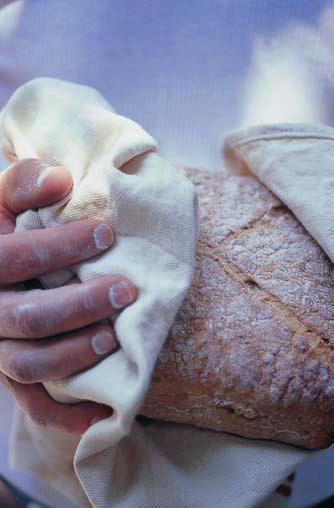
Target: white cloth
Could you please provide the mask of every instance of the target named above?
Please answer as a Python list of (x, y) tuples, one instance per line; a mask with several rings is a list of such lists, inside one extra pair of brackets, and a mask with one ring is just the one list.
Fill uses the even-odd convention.
[(277, 124), (252, 127), (228, 136), (225, 141), (225, 154), (232, 170), (241, 171), (247, 170), (254, 174), (286, 204), (328, 255), (334, 263), (334, 209), (333, 205), (334, 189), (334, 172), (333, 168), (334, 150), (334, 129), (328, 125), (304, 124)]
[[(11, 4), (0, 10), (0, 103), (4, 103), (17, 86), (36, 76), (47, 75), (90, 84), (100, 89), (118, 110), (143, 124), (158, 138), (164, 152), (175, 161), (189, 165), (216, 168), (222, 164), (218, 148), (224, 133), (239, 126), (242, 120), (254, 123), (280, 121), (271, 115), (275, 103), (280, 103), (280, 114), (284, 111), (283, 121), (291, 120), (291, 107), (300, 121), (332, 121), (332, 85), (325, 95), (323, 74), (331, 74), (332, 6), (325, 0), (314, 2), (284, 2), (280, 0), (243, 2), (228, 0), (211, 2), (209, 10), (203, 0), (193, 0), (191, 10), (186, 2), (166, 2), (120, 0), (92, 2), (88, 0), (36, 0), (32, 2), (3, 0), (0, 5)], [(281, 465), (280, 454), (262, 443), (261, 461), (267, 466), (265, 470), (253, 468), (254, 484), (263, 481), (263, 493), (274, 486), (284, 475), (284, 468), (275, 469), (275, 456)], [(293, 50), (289, 47), (286, 52), (272, 55), (270, 40), (278, 30), (296, 20), (300, 29), (293, 41)], [(215, 492), (227, 492), (229, 484), (220, 481), (205, 491), (203, 482), (193, 484), (192, 495), (198, 494), (198, 505), (221, 507), (221, 502), (214, 504)], [(241, 460), (224, 460), (224, 436), (217, 444), (221, 459), (220, 469), (248, 482), (249, 475)], [(40, 491), (17, 475), (10, 477), (38, 496)], [(323, 58), (323, 44), (315, 40), (320, 31), (327, 37), (328, 57)], [(240, 485), (234, 481), (235, 493), (230, 492), (231, 507), (237, 503)], [(305, 39), (312, 50), (312, 65), (305, 61)], [(245, 441), (250, 459), (259, 443)], [(308, 37), (301, 22), (309, 23), (316, 36)], [(6, 401), (0, 390), (1, 411), (9, 411)], [(276, 97), (282, 97), (282, 88), (289, 107), (283, 107)], [(314, 104), (312, 89), (321, 95), (321, 103)], [(1, 471), (9, 478), (12, 472), (0, 464)], [(323, 9), (323, 24), (318, 24), (316, 18)], [(260, 49), (264, 54), (257, 55), (259, 38), (264, 40)], [(8, 438), (3, 431), (1, 446)], [(246, 73), (252, 61), (250, 77)], [(165, 423), (163, 432), (168, 432), (169, 426)], [(265, 66), (258, 61), (264, 56)], [(288, 39), (284, 32), (284, 48)], [(256, 497), (252, 492), (250, 502)], [(309, 118), (304, 116), (311, 111)]]
[[(134, 357), (145, 378), (138, 391), (134, 390), (132, 371), (119, 368), (127, 364), (127, 356), (117, 353), (95, 368), (64, 382), (51, 384), (47, 387), (55, 397), (62, 400), (85, 399), (98, 400), (116, 408), (116, 418), (100, 422), (88, 431), (80, 441), (70, 436), (37, 427), (17, 412), (15, 424), (14, 462), (18, 467), (36, 472), (67, 494), (80, 507), (89, 506), (87, 499), (97, 508), (172, 508), (179, 506), (190, 508), (209, 507), (245, 508), (254, 506), (265, 498), (301, 461), (310, 456), (309, 452), (271, 442), (250, 440), (182, 425), (152, 423), (144, 425), (134, 424), (130, 434), (126, 435), (147, 385), (152, 366), (172, 318), (161, 323), (161, 292), (158, 311), (149, 315), (149, 320), (135, 322), (131, 311), (137, 308), (135, 304), (119, 315), (115, 325), (124, 352)], [(149, 234), (152, 241), (166, 242), (164, 252), (173, 238), (173, 255), (178, 252), (176, 244), (183, 245), (177, 264), (162, 263), (168, 270), (165, 286), (160, 284), (159, 291), (176, 284), (177, 298), (167, 302), (175, 312), (190, 281), (196, 230), (196, 204), (193, 190), (170, 165), (165, 165), (154, 151), (155, 145), (151, 138), (133, 122), (114, 114), (96, 92), (79, 86), (51, 80), (37, 80), (21, 89), (15, 94), (2, 114), (1, 123), (5, 152), (19, 157), (37, 156), (53, 164), (64, 164), (71, 169), (74, 177), (74, 188), (71, 200), (37, 212), (28, 211), (19, 218), (18, 228), (41, 227), (80, 216), (84, 213), (92, 214), (101, 213), (98, 203), (108, 210), (118, 236), (124, 235), (126, 226), (139, 239)], [(327, 165), (330, 158), (323, 157), (323, 147), (317, 144), (332, 138), (327, 128), (301, 127), (297, 125), (246, 131), (226, 139), (226, 162), (236, 166), (243, 160), (243, 167), (256, 172), (281, 197), (293, 208), (294, 195), (291, 191), (302, 176), (318, 181), (319, 175), (312, 164), (298, 163), (298, 157), (306, 152), (308, 162), (316, 152), (317, 169), (322, 159)], [(124, 273), (140, 287), (138, 304), (146, 291), (151, 298), (151, 309), (156, 298), (155, 287), (137, 276), (142, 261), (121, 250), (123, 239), (106, 254), (89, 263), (82, 263), (73, 269), (81, 279), (103, 273)], [(161, 183), (167, 183), (167, 190), (172, 187), (173, 220), (169, 218), (170, 207), (161, 207)], [(157, 210), (164, 210), (164, 218), (173, 222), (173, 233), (163, 224), (163, 232), (152, 229)], [(159, 185), (159, 193), (151, 207), (152, 193), (142, 208), (146, 176), (152, 191), (151, 168), (155, 185)], [(161, 267), (160, 248), (158, 257), (150, 257), (153, 282), (158, 280), (157, 270)], [(306, 187), (299, 206), (302, 211), (309, 208), (311, 187)], [(154, 329), (159, 333), (148, 345), (147, 328), (151, 328), (156, 317)], [(282, 181), (275, 189), (273, 183), (282, 167), (287, 169), (282, 172)], [(130, 193), (134, 177), (137, 185), (141, 192)], [(166, 168), (168, 173), (163, 180), (154, 177)], [(65, 283), (68, 274), (62, 271), (58, 283)], [(113, 136), (114, 128), (120, 127), (120, 135)], [(119, 323), (126, 314), (128, 318), (122, 327)], [(125, 164), (132, 157), (135, 163)], [(138, 221), (139, 207), (143, 214)], [(105, 259), (111, 264), (105, 269)], [(140, 337), (145, 331), (145, 343)], [(178, 285), (183, 276), (183, 286)], [(310, 233), (317, 234), (317, 227)]]
[[(67, 197), (55, 205), (36, 211), (28, 211), (18, 217), (16, 230), (47, 227), (85, 217), (102, 217), (112, 223), (116, 236), (115, 245), (105, 253), (88, 262), (80, 263), (67, 271), (62, 271), (44, 279), (51, 286), (64, 284), (76, 273), (81, 281), (104, 274), (123, 274), (133, 281), (138, 291), (136, 302), (119, 314), (115, 321), (115, 329), (120, 345), (120, 349), (93, 368), (64, 381), (48, 384), (47, 389), (58, 400), (65, 402), (84, 400), (93, 400), (113, 407), (113, 416), (92, 426), (82, 437), (80, 442), (70, 439), (72, 446), (66, 446), (66, 456), (72, 464), (75, 450), (74, 466), (92, 503), (96, 492), (92, 493), (91, 478), (84, 480), (82, 472), (93, 459), (95, 471), (103, 470), (105, 450), (109, 448), (108, 461), (117, 461), (118, 450), (112, 448), (128, 433), (148, 387), (154, 363), (178, 309), (192, 280), (195, 244), (198, 231), (196, 194), (191, 183), (156, 153), (156, 143), (142, 128), (132, 121), (114, 113), (106, 101), (94, 89), (47, 78), (28, 83), (16, 91), (1, 114), (0, 134), (3, 151), (12, 160), (35, 156), (54, 166), (61, 164), (71, 169), (73, 180), (72, 198)], [(30, 425), (34, 439), (48, 439), (50, 433)], [(59, 449), (58, 438), (63, 442), (63, 436), (51, 433), (50, 448)], [(54, 453), (49, 453), (47, 461), (50, 468), (54, 467)]]

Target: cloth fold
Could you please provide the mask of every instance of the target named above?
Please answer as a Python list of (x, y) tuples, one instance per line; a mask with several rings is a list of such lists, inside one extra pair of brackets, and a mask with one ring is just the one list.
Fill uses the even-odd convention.
[[(18, 221), (18, 229), (49, 226), (84, 216), (94, 216), (107, 212), (120, 239), (108, 253), (90, 262), (71, 267), (71, 272), (53, 273), (53, 283), (64, 284), (75, 274), (82, 280), (104, 273), (121, 273), (131, 278), (140, 289), (138, 301), (119, 316), (114, 324), (123, 349), (89, 371), (62, 382), (47, 385), (50, 392), (56, 399), (70, 401), (85, 398), (107, 403), (116, 409), (113, 417), (94, 425), (80, 440), (49, 429), (38, 428), (17, 410), (14, 431), (13, 461), (16, 467), (34, 471), (68, 495), (78, 507), (93, 506), (100, 508), (202, 508), (250, 508), (257, 505), (311, 453), (286, 445), (258, 440), (249, 440), (230, 435), (168, 423), (131, 423), (149, 381), (149, 376), (165, 335), (191, 279), (197, 226), (196, 199), (192, 187), (180, 177), (175, 169), (157, 155), (155, 141), (134, 123), (113, 113), (109, 105), (93, 90), (44, 78), (26, 85), (15, 94), (2, 113), (0, 127), (3, 148), (8, 158), (38, 157), (52, 164), (63, 164), (70, 168), (74, 177), (74, 189), (71, 198), (45, 210), (23, 214)], [(227, 136), (224, 147), (224, 163), (233, 171), (253, 173), (284, 201), (334, 261), (333, 209), (330, 205), (333, 185), (334, 128), (318, 125), (283, 124), (255, 127)], [(104, 256), (109, 256), (106, 269)], [(141, 336), (145, 329), (145, 342)]]
[(333, 206), (334, 188), (334, 171), (333, 167), (334, 147), (334, 129), (329, 126), (318, 124), (297, 124), (269, 124), (262, 126), (257, 126), (233, 133), (226, 137), (224, 145), (225, 160), (232, 171), (242, 172), (247, 171), (255, 175), (277, 196), (286, 204), (323, 249), (334, 263), (334, 210)]
[[(51, 395), (60, 402), (94, 401), (109, 405), (113, 410), (112, 416), (91, 426), (79, 441), (69, 446), (61, 435), (29, 425), (32, 437), (37, 447), (43, 441), (43, 453), (47, 455), (46, 462), (58, 471), (60, 451), (64, 451), (67, 457), (67, 470), (73, 459), (75, 449), (74, 463), (78, 476), (85, 460), (93, 460), (97, 471), (104, 451), (116, 445), (128, 433), (148, 387), (154, 363), (192, 279), (194, 264), (194, 251), (198, 231), (196, 194), (191, 183), (170, 164), (158, 155), (156, 142), (138, 124), (113, 112), (108, 103), (93, 89), (53, 79), (40, 78), (24, 85), (15, 92), (2, 112), (0, 122), (0, 134), (3, 152), (10, 161), (30, 157), (38, 158), (51, 165), (63, 165), (70, 169), (73, 177), (73, 193), (54, 205), (35, 211), (29, 210), (18, 217), (16, 231), (34, 228), (49, 227), (81, 218), (102, 218), (112, 224), (116, 238), (114, 246), (105, 253), (89, 261), (72, 266), (70, 271), (61, 271), (43, 279), (46, 285), (62, 285), (76, 274), (81, 281), (105, 274), (118, 274), (126, 276), (136, 285), (138, 293), (135, 303), (120, 313), (113, 322), (120, 345), (119, 350), (92, 368), (61, 382), (48, 383), (46, 387)], [(87, 496), (93, 504), (93, 497), (88, 486)]]

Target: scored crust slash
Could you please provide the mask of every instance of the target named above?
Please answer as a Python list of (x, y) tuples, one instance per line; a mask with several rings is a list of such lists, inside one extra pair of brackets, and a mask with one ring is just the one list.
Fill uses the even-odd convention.
[(334, 268), (327, 256), (288, 209), (257, 180), (250, 176), (234, 176), (222, 171), (217, 173), (195, 170), (183, 170), (195, 185), (199, 194), (201, 210), (201, 233), (197, 248), (195, 278), (158, 360), (149, 392), (141, 413), (150, 418), (193, 424), (202, 427), (239, 434), (246, 437), (271, 439), (311, 449), (326, 448), (334, 439)]

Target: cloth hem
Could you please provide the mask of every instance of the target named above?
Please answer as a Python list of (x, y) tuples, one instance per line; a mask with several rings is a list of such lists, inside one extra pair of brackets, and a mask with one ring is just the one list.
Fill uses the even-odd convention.
[(269, 140), (287, 138), (309, 138), (334, 140), (334, 129), (331, 127), (324, 124), (291, 123), (283, 123), (281, 124), (269, 124), (254, 126), (233, 132), (226, 137), (224, 141), (224, 148), (234, 149), (241, 146), (255, 141), (264, 140)]

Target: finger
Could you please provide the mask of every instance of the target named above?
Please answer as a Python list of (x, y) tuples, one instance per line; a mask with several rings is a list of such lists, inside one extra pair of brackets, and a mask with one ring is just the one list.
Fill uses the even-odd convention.
[(83, 220), (46, 229), (25, 231), (11, 234), (0, 237), (0, 283), (4, 286), (17, 282), (31, 279), (95, 256), (106, 250), (113, 243), (113, 232), (109, 226), (95, 220)]
[(0, 294), (0, 336), (10, 338), (44, 338), (81, 328), (106, 318), (133, 302), (136, 296), (136, 290), (132, 283), (126, 278), (114, 275), (98, 277), (82, 283), (73, 284), (54, 289), (44, 290), (35, 290), (14, 293), (4, 292)]
[(29, 416), (31, 420), (38, 425), (53, 428), (63, 432), (80, 435), (84, 433), (90, 426), (98, 421), (109, 417), (112, 413), (111, 408), (103, 405), (92, 402), (84, 402), (76, 404), (64, 404), (54, 401), (46, 391), (42, 384), (21, 384), (0, 373), (0, 380), (15, 398), (24, 413)]
[(51, 166), (38, 159), (24, 159), (15, 163), (2, 173), (0, 179), (0, 206), (6, 219), (11, 219), (15, 221), (15, 216), (22, 211), (34, 208), (44, 207), (52, 204), (61, 199), (70, 192), (72, 185), (72, 178), (69, 170), (62, 166)]
[(0, 340), (0, 370), (9, 377), (21, 383), (30, 383), (54, 381), (64, 379), (97, 363), (116, 350), (118, 345), (115, 333), (110, 324), (96, 324), (63, 336), (50, 338), (36, 341)]

